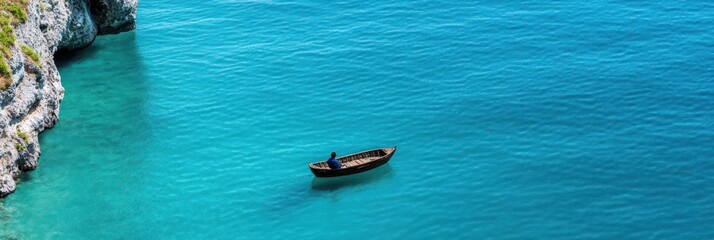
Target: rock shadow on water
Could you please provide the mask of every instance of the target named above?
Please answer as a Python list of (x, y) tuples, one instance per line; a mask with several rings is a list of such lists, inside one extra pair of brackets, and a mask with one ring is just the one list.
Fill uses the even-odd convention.
[(319, 192), (334, 192), (372, 183), (382, 180), (392, 178), (394, 175), (394, 171), (390, 164), (386, 164), (382, 166), (369, 171), (353, 175), (329, 178), (313, 178), (311, 185), (311, 190)]
[[(61, 75), (65, 94), (61, 108), (60, 119), (56, 126), (39, 135), (43, 153), (38, 170), (21, 174), (18, 191), (5, 201), (6, 207), (0, 209), (0, 240), (4, 230), (12, 230), (22, 239), (33, 235), (48, 236), (56, 229), (69, 229), (87, 222), (101, 222), (96, 229), (121, 229), (131, 220), (124, 209), (131, 209), (137, 213), (146, 212), (146, 195), (142, 194), (150, 185), (146, 177), (151, 169), (147, 167), (145, 147), (153, 141), (147, 107), (149, 85), (134, 31), (117, 35), (99, 36), (92, 46), (73, 52), (63, 52), (55, 55), (55, 62)], [(43, 216), (32, 206), (41, 206), (45, 209), (55, 209), (58, 213)], [(74, 206), (89, 206), (103, 211), (76, 211)], [(70, 193), (66, 193), (66, 186), (72, 186)], [(87, 238), (102, 238), (89, 234)], [(48, 222), (58, 223), (54, 225), (42, 224)], [(72, 218), (66, 218), (67, 214), (72, 214)], [(102, 234), (101, 230), (92, 234)]]
[(98, 44), (94, 44), (79, 50), (61, 50), (57, 51), (54, 55), (55, 65), (59, 68), (67, 67), (72, 64), (81, 62), (87, 59), (90, 59), (96, 55), (103, 47)]

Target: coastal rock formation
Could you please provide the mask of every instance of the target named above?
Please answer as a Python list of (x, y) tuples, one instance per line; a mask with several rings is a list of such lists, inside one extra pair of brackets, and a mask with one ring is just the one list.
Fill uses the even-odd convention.
[(89, 46), (98, 34), (115, 33), (133, 29), (135, 25), (136, 10), (138, 4), (137, 0), (1, 0), (0, 9), (0, 79), (0, 198), (15, 191), (16, 181), (21, 172), (34, 170), (37, 166), (40, 150), (38, 134), (45, 129), (50, 128), (58, 121), (59, 108), (64, 92), (53, 58), (54, 53), (61, 50), (73, 50)]
[(91, 11), (93, 14), (95, 22), (97, 25), (99, 34), (106, 34), (117, 33), (133, 29), (135, 28), (136, 8), (138, 3), (137, 0), (127, 0), (123, 1), (111, 0), (93, 0), (91, 6)]

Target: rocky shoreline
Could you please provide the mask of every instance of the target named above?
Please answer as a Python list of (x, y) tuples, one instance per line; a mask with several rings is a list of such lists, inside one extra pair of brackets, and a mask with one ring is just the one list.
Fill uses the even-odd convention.
[(22, 172), (34, 170), (37, 166), (40, 153), (38, 134), (44, 130), (53, 126), (58, 120), (60, 103), (63, 97), (64, 91), (53, 57), (57, 51), (68, 51), (80, 49), (90, 45), (97, 35), (117, 33), (134, 29), (138, 0), (2, 0), (0, 15), (0, 23), (10, 27), (3, 27), (3, 35), (0, 39), (3, 45), (0, 64), (10, 71), (0, 77), (3, 83), (0, 92), (0, 197), (4, 197), (15, 191), (17, 178)]

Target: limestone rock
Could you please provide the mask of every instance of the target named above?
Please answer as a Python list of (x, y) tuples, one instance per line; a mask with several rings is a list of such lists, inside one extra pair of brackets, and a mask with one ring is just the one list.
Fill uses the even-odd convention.
[(111, 34), (133, 29), (135, 28), (135, 24), (136, 12), (138, 4), (138, 0), (115, 1), (116, 0), (92, 0), (91, 5), (91, 11), (94, 16), (94, 20), (98, 27), (99, 34)]

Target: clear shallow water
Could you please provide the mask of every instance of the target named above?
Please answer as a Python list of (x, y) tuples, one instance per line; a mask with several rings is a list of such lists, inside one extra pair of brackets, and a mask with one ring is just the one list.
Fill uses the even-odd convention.
[[(157, 1), (142, 1), (136, 32), (97, 38), (94, 46), (59, 61), (66, 93), (57, 127), (41, 135), (43, 153), (38, 170), (23, 176), (17, 192), (0, 202), (1, 236), (13, 238), (96, 238), (339, 239), (392, 238), (423, 239), (445, 238), (544, 239), (714, 239), (714, 84), (713, 3), (703, 1), (630, 3), (608, 2), (548, 4), (529, 0), (511, 3), (343, 1), (330, 3), (303, 1)], [(341, 179), (315, 180), (305, 164), (324, 158), (332, 151), (343, 153), (390, 145), (400, 145), (391, 163), (372, 172)]]

